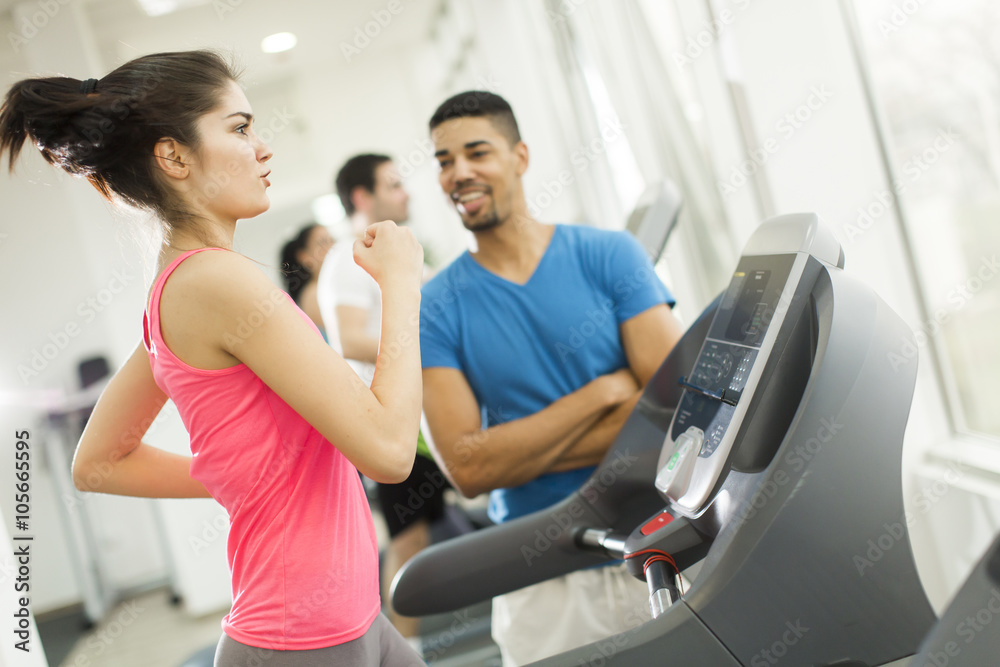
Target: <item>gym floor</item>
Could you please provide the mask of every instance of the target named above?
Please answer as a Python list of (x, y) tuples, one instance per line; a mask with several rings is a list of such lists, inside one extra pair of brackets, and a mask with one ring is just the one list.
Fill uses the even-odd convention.
[[(221, 622), (228, 609), (194, 618), (184, 612), (183, 607), (171, 605), (171, 592), (165, 588), (144, 593), (121, 603), (107, 614), (103, 622), (88, 630), (83, 629), (85, 619), (81, 609), (73, 609), (61, 614), (47, 614), (38, 620), (39, 634), (50, 666), (58, 667), (211, 667), (215, 647), (221, 635)], [(421, 624), (426, 660), (437, 667), (499, 667), (499, 651), (489, 635), (490, 604), (487, 602), (448, 614), (424, 618)], [(432, 525), (432, 540), (438, 541), (454, 533), (455, 527), (449, 523), (454, 511), (448, 509), (445, 520)], [(373, 511), (373, 517), (379, 544), (384, 547), (389, 538), (381, 512)]]
[[(58, 619), (43, 620), (38, 625), (49, 663), (53, 667), (134, 667), (141, 665), (148, 667), (179, 667), (194, 654), (209, 646), (214, 647), (221, 635), (221, 621), (227, 610), (196, 618), (188, 617), (181, 608), (171, 605), (169, 591), (164, 589), (146, 593), (120, 604), (108, 614), (105, 620), (88, 631), (80, 634), (82, 615), (74, 614)], [(78, 637), (73, 644), (68, 645), (74, 636)]]
[[(83, 616), (79, 612), (39, 622), (39, 630), (49, 664), (54, 667), (210, 667), (226, 610), (193, 619), (170, 602), (170, 591), (163, 589), (146, 593), (119, 605), (109, 613), (105, 621), (86, 632), (81, 631)], [(499, 666), (499, 653), (489, 634), (489, 602), (465, 610), (425, 619), (423, 624), (426, 657), (429, 663), (439, 667), (479, 666), (484, 667)]]

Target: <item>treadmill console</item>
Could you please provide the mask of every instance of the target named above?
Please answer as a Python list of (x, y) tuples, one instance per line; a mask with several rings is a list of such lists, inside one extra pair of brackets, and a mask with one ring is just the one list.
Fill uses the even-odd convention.
[(694, 515), (705, 505), (726, 469), (734, 441), (786, 313), (807, 258), (803, 252), (778, 255), (746, 256), (742, 258), (724, 295), (690, 376), (679, 379), (684, 391), (661, 451), (655, 484), (659, 492), (681, 513)]

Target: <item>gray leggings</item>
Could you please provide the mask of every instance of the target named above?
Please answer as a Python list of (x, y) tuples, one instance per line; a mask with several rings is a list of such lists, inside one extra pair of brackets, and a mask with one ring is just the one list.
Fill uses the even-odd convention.
[(365, 634), (358, 638), (340, 645), (320, 649), (283, 651), (258, 648), (242, 644), (223, 634), (215, 654), (214, 667), (427, 667), (422, 660), (381, 612)]

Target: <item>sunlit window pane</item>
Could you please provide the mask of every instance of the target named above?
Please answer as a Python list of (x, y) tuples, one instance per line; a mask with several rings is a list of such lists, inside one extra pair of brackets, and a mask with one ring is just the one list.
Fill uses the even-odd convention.
[(946, 3), (901, 3), (896, 0), (856, 0), (855, 5), (875, 90), (887, 130), (897, 190), (912, 239), (931, 318), (920, 325), (917, 335), (924, 356), (927, 345), (939, 344), (959, 410), (957, 423), (970, 430), (1000, 436), (1000, 343), (1000, 167), (1000, 8), (997, 3), (974, 0), (952, 0)]

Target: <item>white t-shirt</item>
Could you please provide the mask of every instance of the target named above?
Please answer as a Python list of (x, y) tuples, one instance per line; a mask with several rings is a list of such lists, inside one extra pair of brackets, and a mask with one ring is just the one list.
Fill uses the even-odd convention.
[[(317, 299), (330, 345), (343, 355), (336, 312), (336, 306), (352, 306), (367, 310), (368, 315), (364, 330), (367, 335), (376, 340), (380, 339), (381, 325), (381, 294), (377, 283), (367, 272), (355, 263), (353, 256), (353, 239), (344, 239), (334, 245), (324, 260), (318, 278)], [(376, 367), (371, 363), (348, 359), (349, 363), (366, 383), (370, 384)]]

